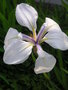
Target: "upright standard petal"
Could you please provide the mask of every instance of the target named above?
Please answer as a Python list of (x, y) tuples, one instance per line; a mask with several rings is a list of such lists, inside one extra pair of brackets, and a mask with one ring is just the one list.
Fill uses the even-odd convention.
[(9, 44), (13, 42), (19, 38), (21, 38), (21, 33), (19, 33), (16, 29), (10, 28), (9, 29), (5, 38), (4, 42), (5, 46), (4, 44), (4, 49), (6, 49)]
[(9, 45), (5, 51), (3, 59), (6, 64), (18, 64), (24, 62), (29, 56), (31, 54), (33, 45), (31, 43), (20, 40), (18, 40)]
[(31, 6), (27, 4), (22, 3), (18, 5), (17, 4), (16, 11), (16, 18), (19, 24), (23, 26), (27, 26), (25, 27), (30, 28), (28, 29), (32, 31), (32, 29), (35, 29), (36, 31), (37, 25), (36, 27), (36, 23), (38, 16), (37, 11)]
[(48, 38), (44, 41), (54, 48), (62, 50), (67, 50), (68, 48), (68, 38), (66, 34), (64, 32), (60, 31), (59, 32), (51, 31), (53, 32), (48, 32), (45, 36), (45, 38)]
[(43, 49), (39, 46), (36, 48), (38, 48), (37, 52), (38, 54), (38, 58), (37, 58), (34, 70), (36, 74), (38, 74), (48, 72), (52, 70), (55, 65), (56, 61), (56, 59), (51, 55), (42, 50)]

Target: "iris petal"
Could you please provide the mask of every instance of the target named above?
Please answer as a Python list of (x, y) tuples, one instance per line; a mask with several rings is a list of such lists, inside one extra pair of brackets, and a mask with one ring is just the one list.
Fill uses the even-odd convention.
[(5, 38), (4, 42), (5, 46), (4, 44), (4, 49), (6, 49), (8, 45), (17, 40), (17, 39), (21, 39), (22, 36), (21, 33), (19, 33), (16, 29), (10, 28), (9, 29)]
[(16, 11), (16, 18), (19, 24), (26, 27), (30, 30), (32, 31), (34, 28), (36, 31), (37, 25), (36, 27), (36, 23), (38, 16), (37, 11), (31, 6), (27, 4), (23, 3), (22, 3), (18, 5), (17, 4)]
[(61, 29), (59, 25), (53, 20), (47, 17), (46, 17), (45, 21), (46, 25), (46, 30), (47, 32), (54, 31), (61, 31)]
[(23, 62), (28, 58), (32, 51), (32, 47), (33, 47), (31, 43), (20, 40), (18, 40), (9, 45), (5, 51), (3, 59), (6, 64), (19, 64)]
[(37, 54), (38, 52), (38, 58), (37, 58), (34, 70), (36, 74), (38, 74), (48, 72), (52, 70), (55, 65), (56, 61), (56, 60), (53, 56), (42, 50), (42, 49), (39, 45), (38, 47), (37, 50), (38, 48)]
[(54, 48), (62, 50), (67, 50), (68, 48), (68, 38), (66, 34), (64, 32), (60, 31), (56, 32), (58, 31), (54, 32), (56, 31), (51, 31), (53, 32), (49, 32), (44, 36), (48, 39), (44, 41)]

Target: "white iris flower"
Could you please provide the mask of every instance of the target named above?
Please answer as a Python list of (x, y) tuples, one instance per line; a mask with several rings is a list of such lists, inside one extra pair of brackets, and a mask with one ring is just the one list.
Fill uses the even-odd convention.
[(68, 48), (68, 39), (67, 35), (63, 32), (62, 33), (61, 29), (57, 23), (51, 19), (47, 17), (46, 17), (45, 21), (42, 26), (37, 36), (36, 31), (37, 28), (36, 23), (38, 16), (37, 11), (31, 6), (27, 4), (22, 3), (18, 5), (17, 4), (16, 11), (16, 16), (17, 22), (21, 25), (26, 27), (33, 33), (33, 37), (31, 37), (27, 35), (20, 33), (15, 29), (11, 28), (9, 28), (8, 32), (5, 38), (4, 45), (5, 43), (4, 47), (5, 51), (3, 59), (6, 64), (18, 64), (22, 63), (27, 60), (32, 51), (33, 46), (36, 46), (37, 50), (38, 58), (36, 60), (35, 66), (34, 70), (36, 74), (47, 72), (51, 71), (55, 65), (56, 61), (56, 59), (50, 54), (49, 54), (42, 49), (40, 45), (40, 43), (45, 42), (54, 48), (62, 50), (67, 50)]

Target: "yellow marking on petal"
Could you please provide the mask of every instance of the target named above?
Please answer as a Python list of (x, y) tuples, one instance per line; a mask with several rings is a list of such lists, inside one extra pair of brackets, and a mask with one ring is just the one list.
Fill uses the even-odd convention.
[[(49, 26), (45, 26), (47, 27), (45, 28), (43, 33), (42, 36), (43, 36), (49, 31), (46, 31), (52, 27), (53, 26), (57, 24), (53, 24)], [(46, 38), (43, 40), (48, 40)], [(42, 38), (42, 37), (41, 36), (41, 38)]]
[(55, 25), (57, 24), (53, 24), (49, 26), (46, 26), (45, 30), (44, 28), (44, 32), (43, 35), (47, 33), (47, 30), (54, 26)]
[(33, 37), (36, 42), (36, 33), (34, 27), (33, 29)]
[(31, 42), (26, 48), (31, 47), (29, 46), (33, 46), (33, 44)]
[[(46, 27), (46, 29), (44, 31), (43, 36), (47, 31), (47, 30), (54, 26), (55, 25), (57, 24), (53, 24), (51, 25)], [(40, 43), (45, 42), (43, 41), (48, 40), (48, 38), (44, 37), (44, 38), (40, 40)], [(59, 26), (59, 25), (58, 24), (58, 26)]]
[(45, 42), (43, 41), (48, 40), (48, 38), (44, 37), (44, 38), (40, 40), (40, 43)]
[(32, 43), (30, 43), (23, 49), (20, 50), (24, 50), (30, 47), (30, 46), (34, 46), (34, 44)]

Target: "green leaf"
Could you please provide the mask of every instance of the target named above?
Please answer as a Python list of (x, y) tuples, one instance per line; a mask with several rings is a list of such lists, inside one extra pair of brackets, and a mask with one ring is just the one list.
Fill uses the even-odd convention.
[(3, 12), (5, 15), (6, 9), (6, 0), (3, 0)]
[(0, 19), (2, 22), (2, 24), (4, 28), (4, 30), (7, 30), (9, 25), (8, 26), (8, 22), (4, 15), (0, 12)]
[(60, 69), (65, 72), (67, 74), (68, 74), (68, 70), (67, 70), (63, 68)]
[(50, 82), (52, 89), (50, 90), (61, 90), (54, 82), (50, 81)]
[[(61, 0), (63, 5), (66, 9), (68, 12), (68, 1), (65, 2), (65, 0)], [(66, 4), (66, 2), (67, 2), (67, 3)]]
[(11, 26), (14, 27), (15, 25), (15, 20), (16, 22), (15, 14), (15, 10), (13, 10), (9, 13), (8, 17), (8, 21), (11, 28)]
[[(67, 79), (65, 74), (61, 69), (60, 73), (61, 71), (61, 75), (62, 83), (64, 84), (62, 84), (65, 89), (67, 89)], [(58, 53), (58, 57), (59, 65), (60, 69), (64, 67), (63, 66), (62, 54), (60, 50), (58, 50), (57, 55)]]
[(55, 72), (56, 77), (59, 83), (62, 84), (64, 84), (62, 82), (61, 75), (59, 74), (61, 74), (59, 69), (55, 66), (54, 70)]
[(11, 87), (15, 88), (14, 89), (14, 90), (18, 90), (18, 88), (17, 81), (15, 80), (13, 80), (13, 84), (12, 82)]
[(44, 77), (48, 80), (50, 80), (49, 76), (45, 73), (43, 73)]
[(6, 77), (5, 76), (0, 74), (0, 78), (6, 82), (6, 84), (10, 85), (9, 84), (9, 83)]
[(2, 48), (0, 48), (0, 52), (4, 52), (4, 49)]

